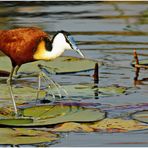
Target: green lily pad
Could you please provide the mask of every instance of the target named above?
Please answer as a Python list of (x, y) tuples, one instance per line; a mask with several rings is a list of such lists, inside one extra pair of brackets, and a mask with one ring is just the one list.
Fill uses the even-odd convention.
[[(139, 60), (139, 65), (141, 65), (148, 66), (148, 59), (143, 59), (145, 60)], [(130, 64), (133, 66), (137, 63), (134, 61)]]
[[(30, 86), (26, 86), (16, 87), (13, 85), (13, 92), (15, 96), (15, 101), (20, 104), (21, 103), (23, 103), (27, 101), (34, 100), (36, 98), (37, 94), (37, 89), (29, 87)], [(11, 100), (9, 92), (9, 89), (7, 85), (8, 84), (0, 84), (0, 92), (1, 90), (0, 95), (1, 101), (3, 101), (3, 103), (7, 103), (8, 101), (12, 101)], [(43, 98), (44, 98), (46, 93), (45, 91), (47, 90), (40, 90), (40, 97)]]
[[(94, 69), (95, 64), (97, 61), (89, 59), (85, 59), (74, 57), (66, 56), (68, 57), (59, 57), (54, 60), (50, 61), (38, 61), (30, 63), (29, 63), (22, 65), (19, 71), (20, 72), (32, 72), (34, 73), (39, 72), (39, 69), (37, 65), (40, 64), (46, 66), (46, 67), (50, 72), (59, 73), (70, 73), (84, 71)], [(0, 59), (1, 62), (0, 63), (1, 70), (7, 71), (11, 69), (11, 64), (9, 58), (5, 56), (1, 56)], [(100, 66), (102, 64), (98, 62)], [(4, 63), (6, 64), (3, 64)]]
[(122, 86), (113, 85), (111, 86), (101, 87), (97, 89), (101, 91), (99, 92), (107, 93), (105, 94), (109, 93), (108, 94), (120, 95), (126, 92), (127, 88)]
[[(19, 123), (19, 119), (10, 119), (10, 118), (6, 120), (6, 118), (4, 119), (0, 119), (0, 125), (19, 127), (25, 127), (42, 126), (53, 125), (61, 123), (73, 121), (74, 122), (92, 122), (100, 120), (104, 118), (105, 117), (105, 113), (99, 110), (100, 109), (87, 108), (75, 106), (61, 105), (41, 105), (43, 106), (38, 106), (30, 107), (23, 109), (22, 108), (20, 112), (26, 118), (28, 118), (28, 121), (25, 121), (25, 119), (24, 119), (24, 123), (20, 117), (21, 122), (20, 120), (21, 123)], [(29, 119), (30, 118), (31, 118), (30, 120)], [(31, 120), (32, 119), (32, 122)]]
[[(67, 91), (67, 92), (71, 98), (85, 98), (83, 99), (91, 98), (96, 94), (98, 94), (99, 97), (106, 97), (120, 95), (125, 93), (127, 89), (126, 87), (114, 85), (102, 87), (96, 86), (93, 84), (84, 84), (86, 85), (80, 84), (76, 84), (71, 85), (63, 85), (62, 88)], [(53, 88), (50, 88), (54, 91), (53, 92), (55, 91), (56, 94), (56, 90), (53, 86)]]
[(6, 145), (10, 144), (12, 145), (29, 144), (33, 144), (40, 143), (51, 142), (58, 139), (58, 136), (55, 134), (48, 132), (36, 130), (29, 129), (17, 128), (12, 128), (14, 129), (8, 128), (0, 128), (0, 144), (8, 144)]
[(14, 124), (19, 124), (17, 125), (24, 124), (28, 124), (33, 122), (33, 119), (29, 118), (28, 119), (26, 118), (27, 119), (20, 118), (16, 119), (12, 118), (13, 119), (9, 118), (11, 119), (0, 119), (0, 124), (2, 125), (3, 124), (7, 124), (7, 125), (11, 124), (9, 125)]
[(148, 110), (144, 110), (146, 111), (140, 111), (132, 114), (132, 118), (141, 122), (148, 123)]

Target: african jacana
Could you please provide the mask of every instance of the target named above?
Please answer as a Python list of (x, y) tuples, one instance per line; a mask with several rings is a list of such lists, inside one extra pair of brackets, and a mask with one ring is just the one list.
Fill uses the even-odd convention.
[(26, 63), (31, 62), (38, 60), (50, 60), (54, 59), (62, 54), (66, 49), (69, 50), (73, 49), (74, 50), (79, 53), (82, 57), (84, 57), (80, 50), (78, 48), (75, 42), (73, 37), (68, 32), (64, 31), (60, 31), (55, 34), (52, 39), (47, 33), (46, 33), (39, 28), (33, 27), (28, 27), (24, 28), (20, 28), (9, 30), (0, 30), (0, 50), (10, 58), (12, 65), (12, 69), (8, 78), (7, 83), (9, 87), (12, 100), (16, 116), (17, 114), (17, 109), (12, 90), (11, 82), (12, 80), (13, 74), (17, 74), (18, 69), (21, 65)]

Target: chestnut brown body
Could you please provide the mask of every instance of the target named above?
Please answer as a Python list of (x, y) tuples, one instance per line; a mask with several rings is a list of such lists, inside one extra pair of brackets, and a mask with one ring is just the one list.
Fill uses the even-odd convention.
[(0, 50), (9, 57), (10, 57), (12, 64), (13, 67), (18, 66), (16, 65), (21, 66), (22, 64), (34, 61), (36, 60), (33, 57), (34, 54), (37, 49), (38, 45), (40, 41), (45, 39), (45, 38), (49, 40), (48, 43), (48, 44), (50, 43), (50, 39), (47, 34), (40, 29), (41, 28), (32, 27), (28, 27), (26, 28), (21, 28), (9, 30), (0, 30)]

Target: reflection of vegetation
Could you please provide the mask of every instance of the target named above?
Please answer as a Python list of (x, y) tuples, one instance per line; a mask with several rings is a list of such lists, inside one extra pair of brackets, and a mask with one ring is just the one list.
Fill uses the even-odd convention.
[(137, 68), (136, 66), (135, 71), (134, 84), (135, 86), (140, 85), (148, 85), (144, 82), (148, 82), (148, 78), (143, 78), (140, 80), (139, 81), (140, 68)]
[(10, 21), (13, 20), (8, 17), (2, 18), (4, 17), (0, 17), (0, 29), (8, 29), (9, 20)]
[(10, 20), (11, 21), (15, 19), (9, 16), (8, 17), (8, 13), (10, 13), (14, 15), (14, 13), (16, 10), (16, 8), (14, 7), (9, 7), (9, 5), (7, 6), (8, 5), (3, 5), (1, 2), (0, 11), (0, 29), (6, 29), (11, 28), (11, 26), (9, 27)]
[(139, 58), (137, 53), (135, 49), (134, 52), (134, 61), (132, 62), (132, 66), (136, 67), (135, 68), (135, 72), (134, 83), (135, 87), (137, 85), (144, 85), (143, 81), (144, 83), (144, 81), (148, 81), (148, 78), (143, 78), (142, 80), (138, 80), (139, 75), (140, 71), (141, 68), (148, 69), (148, 60), (140, 60), (139, 62)]

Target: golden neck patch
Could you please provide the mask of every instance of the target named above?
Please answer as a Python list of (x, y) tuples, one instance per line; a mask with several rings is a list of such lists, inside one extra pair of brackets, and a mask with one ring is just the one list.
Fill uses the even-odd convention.
[(63, 35), (61, 39), (61, 36), (58, 36), (58, 39), (56, 36), (54, 39), (53, 43), (52, 43), (48, 40), (49, 41), (45, 40), (41, 40), (38, 45), (36, 51), (33, 56), (34, 59), (37, 60), (50, 60), (54, 59), (59, 56), (64, 52), (64, 50), (69, 48), (68, 46), (67, 48), (67, 43), (65, 43), (65, 37), (63, 40)]
[(46, 60), (46, 56), (45, 56), (48, 51), (46, 49), (46, 44), (44, 40), (41, 40), (38, 45), (36, 51), (33, 56), (34, 59), (38, 60), (38, 59), (42, 60)]

